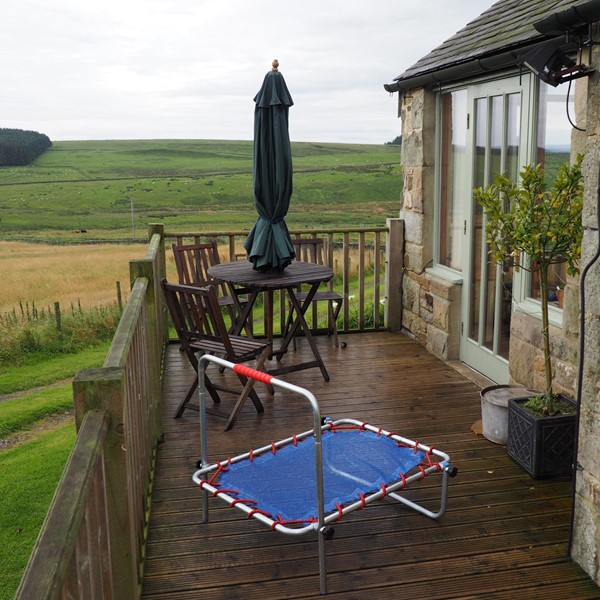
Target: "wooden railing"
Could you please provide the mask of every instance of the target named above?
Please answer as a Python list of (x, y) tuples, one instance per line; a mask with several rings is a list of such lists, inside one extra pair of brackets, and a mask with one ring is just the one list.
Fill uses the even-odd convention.
[[(290, 230), (291, 237), (322, 237), (326, 243), (326, 261), (334, 270), (333, 289), (345, 297), (338, 324), (338, 332), (345, 333), (383, 330), (399, 330), (401, 326), (401, 284), (403, 257), (403, 221), (389, 218), (385, 227), (345, 229), (312, 229)], [(210, 238), (217, 239), (223, 260), (245, 260), (246, 254), (242, 244), (249, 233), (244, 231), (222, 232), (180, 232), (164, 231), (167, 248), (167, 261), (174, 262), (168, 247), (173, 243), (199, 243)], [(284, 295), (276, 296), (274, 330), (275, 336), (284, 329), (288, 309)], [(317, 331), (325, 329), (326, 314), (318, 314), (315, 310), (306, 317), (312, 328)], [(262, 321), (267, 320), (266, 305), (263, 301), (263, 310)], [(260, 323), (255, 323), (255, 329), (260, 335)]]
[(17, 600), (68, 598), (135, 599), (140, 595), (155, 450), (161, 436), (161, 377), (163, 350), (167, 339), (166, 316), (158, 285), (164, 275), (164, 243), (160, 234), (153, 234), (145, 259), (129, 263), (133, 289), (102, 368), (81, 370), (76, 376), (73, 385), (78, 437), (16, 596)]
[[(75, 376), (73, 384), (78, 436), (17, 593), (16, 600), (87, 599), (91, 598), (135, 600), (141, 596), (145, 546), (156, 447), (161, 438), (161, 382), (163, 351), (168, 339), (167, 316), (159, 284), (168, 272), (165, 239), (180, 240), (213, 237), (224, 240), (227, 260), (239, 259), (246, 232), (165, 233), (163, 225), (150, 225), (150, 245), (144, 259), (130, 262), (131, 293), (102, 369), (84, 369)], [(389, 219), (385, 228), (291, 231), (294, 236), (321, 236), (327, 239), (328, 261), (336, 273), (335, 286), (345, 296), (342, 332), (401, 328), (401, 295), (403, 252), (403, 223), (397, 219)], [(384, 324), (379, 318), (381, 304), (384, 308)], [(287, 309), (281, 300), (282, 321)]]

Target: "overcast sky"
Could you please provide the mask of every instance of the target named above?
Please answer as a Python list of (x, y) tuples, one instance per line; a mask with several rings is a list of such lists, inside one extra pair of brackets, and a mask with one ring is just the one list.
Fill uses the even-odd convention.
[(184, 138), (213, 139), (252, 139), (254, 99), (273, 58), (277, 58), (295, 104), (290, 110), (290, 136), (293, 141), (384, 143), (400, 135), (396, 95), (390, 96), (382, 87), (493, 4), (493, 0), (236, 0), (20, 0), (5, 3), (0, 21), (0, 54), (2, 58), (0, 126), (36, 130), (47, 134), (52, 140)]

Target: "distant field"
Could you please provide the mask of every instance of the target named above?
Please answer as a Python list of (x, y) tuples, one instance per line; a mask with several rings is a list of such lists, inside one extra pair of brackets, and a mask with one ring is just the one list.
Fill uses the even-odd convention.
[[(57, 142), (30, 167), (0, 167), (0, 237), (4, 240), (46, 241), (56, 243), (124, 239), (145, 239), (148, 222), (163, 222), (169, 230), (249, 230), (256, 219), (251, 190), (252, 142), (189, 140), (155, 140), (151, 141), (109, 141)], [(386, 217), (397, 217), (402, 183), (399, 146), (376, 145), (293, 143), (294, 190), (287, 222), (293, 228), (310, 227), (383, 225)]]
[(85, 308), (107, 305), (117, 301), (116, 282), (120, 281), (124, 302), (128, 296), (129, 286), (129, 260), (144, 258), (147, 245), (137, 244), (58, 245), (16, 242), (0, 242), (0, 271), (2, 278), (0, 289), (0, 315), (15, 310), (20, 316), (21, 306), (28, 304), (31, 310), (33, 302), (38, 310), (47, 309), (53, 314), (53, 303), (59, 300), (63, 311), (70, 311), (71, 304)]

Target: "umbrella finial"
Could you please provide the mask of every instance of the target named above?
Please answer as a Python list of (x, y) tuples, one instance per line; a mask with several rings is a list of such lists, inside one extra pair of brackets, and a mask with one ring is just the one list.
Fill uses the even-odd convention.
[(273, 71), (277, 71), (278, 70), (279, 62), (277, 59), (274, 59), (272, 63), (272, 69)]

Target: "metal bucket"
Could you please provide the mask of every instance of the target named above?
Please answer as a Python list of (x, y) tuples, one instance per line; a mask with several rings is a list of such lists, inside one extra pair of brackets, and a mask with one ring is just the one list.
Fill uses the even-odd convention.
[(509, 398), (529, 397), (538, 393), (521, 386), (499, 385), (494, 385), (482, 389), (480, 393), (481, 400), (482, 420), (482, 431), (485, 438), (495, 443), (506, 445), (508, 436), (508, 402)]

